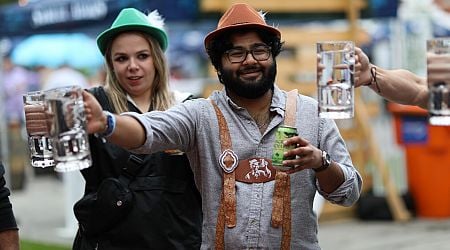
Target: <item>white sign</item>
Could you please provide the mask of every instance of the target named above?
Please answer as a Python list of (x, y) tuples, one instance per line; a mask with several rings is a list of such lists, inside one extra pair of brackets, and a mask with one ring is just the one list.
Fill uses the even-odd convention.
[(63, 5), (55, 5), (57, 4), (35, 7), (37, 8), (32, 9), (31, 14), (32, 26), (37, 27), (72, 21), (91, 20), (98, 20), (104, 18), (107, 14), (108, 9), (106, 4), (104, 1), (98, 0), (97, 1), (93, 0), (94, 1), (72, 2), (66, 3)]

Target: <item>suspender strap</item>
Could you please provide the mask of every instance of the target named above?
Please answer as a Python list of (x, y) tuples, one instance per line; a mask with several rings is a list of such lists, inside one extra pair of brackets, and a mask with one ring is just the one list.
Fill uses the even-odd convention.
[[(275, 178), (275, 184), (273, 196), (272, 201), (272, 212), (271, 225), (277, 229), (281, 224), (282, 228), (282, 236), (281, 249), (290, 249), (291, 231), (291, 209), (290, 186), (290, 173), (296, 170), (292, 170), (288, 172), (284, 171), (277, 170)], [(285, 111), (284, 123), (286, 126), (295, 127), (296, 123), (297, 96), (298, 94), (297, 89), (287, 92), (287, 97)]]
[(236, 226), (236, 206), (235, 183), (235, 174), (234, 170), (238, 164), (238, 158), (232, 150), (232, 143), (228, 127), (225, 119), (222, 113), (216, 104), (211, 99), (211, 102), (215, 110), (219, 126), (221, 147), (222, 153), (219, 162), (223, 170), (223, 190), (221, 194), (221, 198), (219, 212), (216, 227), (216, 234), (215, 249), (224, 249), (224, 238), (225, 224), (228, 228), (232, 228)]
[[(220, 110), (213, 100), (210, 100), (214, 108), (218, 120), (222, 153), (219, 160), (219, 164), (223, 170), (223, 190), (221, 194), (221, 199), (216, 227), (216, 232), (215, 249), (222, 250), (225, 248), (224, 236), (225, 230), (225, 225), (229, 228), (236, 227), (236, 202), (235, 185), (236, 179), (234, 170), (237, 168), (239, 162), (236, 155), (232, 150), (232, 145), (229, 130), (225, 118)], [(272, 226), (276, 228), (282, 225), (282, 235), (281, 250), (290, 250), (291, 230), (291, 208), (290, 185), (290, 178), (289, 174), (297, 171), (291, 170), (289, 171), (277, 171), (275, 178), (275, 185), (273, 197), (272, 218)], [(296, 119), (296, 111), (297, 89), (287, 92), (287, 96), (284, 125), (295, 127)]]

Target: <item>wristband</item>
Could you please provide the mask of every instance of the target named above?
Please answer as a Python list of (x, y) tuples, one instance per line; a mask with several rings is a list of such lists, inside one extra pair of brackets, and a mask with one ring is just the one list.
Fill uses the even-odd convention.
[(381, 90), (378, 83), (377, 78), (377, 68), (374, 66), (370, 68), (370, 70), (372, 78), (370, 85), (374, 83), (375, 83), (376, 88), (378, 93), (381, 94)]
[(106, 130), (99, 136), (104, 137), (108, 137), (112, 135), (115, 129), (116, 125), (116, 120), (115, 116), (111, 113), (107, 111), (103, 111), (104, 115), (105, 114), (107, 122), (106, 125)]

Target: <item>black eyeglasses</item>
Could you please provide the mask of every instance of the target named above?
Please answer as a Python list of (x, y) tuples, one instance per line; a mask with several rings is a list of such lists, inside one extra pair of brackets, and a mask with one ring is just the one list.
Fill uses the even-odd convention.
[(271, 54), (271, 47), (266, 45), (258, 45), (249, 50), (248, 50), (241, 48), (233, 48), (225, 52), (228, 58), (231, 63), (242, 63), (247, 57), (248, 53), (252, 53), (251, 54), (255, 60), (259, 61), (263, 61), (268, 60)]

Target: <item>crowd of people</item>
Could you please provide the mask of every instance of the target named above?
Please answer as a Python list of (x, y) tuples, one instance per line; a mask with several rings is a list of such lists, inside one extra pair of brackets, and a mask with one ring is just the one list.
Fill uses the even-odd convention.
[[(360, 196), (363, 181), (352, 161), (348, 150), (335, 121), (318, 117), (316, 100), (297, 92), (280, 89), (275, 82), (277, 74), (277, 57), (283, 48), (282, 34), (278, 28), (268, 25), (263, 14), (247, 4), (234, 4), (221, 16), (216, 28), (204, 37), (204, 48), (224, 89), (212, 93), (208, 98), (193, 99), (191, 95), (170, 90), (167, 60), (164, 53), (168, 45), (168, 37), (162, 17), (156, 10), (147, 14), (133, 8), (124, 8), (109, 27), (97, 36), (98, 47), (105, 59), (106, 78), (100, 87), (83, 86), (87, 89), (83, 94), (93, 165), (81, 171), (86, 183), (83, 197), (76, 202), (74, 212), (80, 224), (72, 249), (233, 249), (320, 249), (318, 238), (318, 219), (313, 210), (313, 202), (316, 192), (331, 203), (343, 206), (353, 206)], [(374, 65), (360, 48), (356, 48), (355, 87), (368, 87), (385, 99), (398, 103), (428, 108), (428, 80), (403, 69), (390, 70)], [(133, 195), (132, 206), (112, 222), (102, 221), (106, 215), (96, 197), (111, 178), (126, 182)], [(0, 244), (18, 250), (18, 235), (7, 188), (2, 188), (0, 195), (0, 232)], [(271, 161), (276, 132), (283, 124), (296, 128), (297, 135), (282, 142), (288, 147), (282, 167), (273, 165)], [(44, 113), (45, 109), (29, 109), (25, 106), (26, 127), (36, 129), (38, 123), (43, 133), (47, 131), (45, 116), (34, 115)], [(427, 74), (432, 80), (449, 80), (450, 62), (442, 62), (439, 67), (431, 69)], [(322, 65), (319, 58), (317, 62), (317, 74), (321, 74)], [(429, 56), (428, 63), (435, 59)]]

